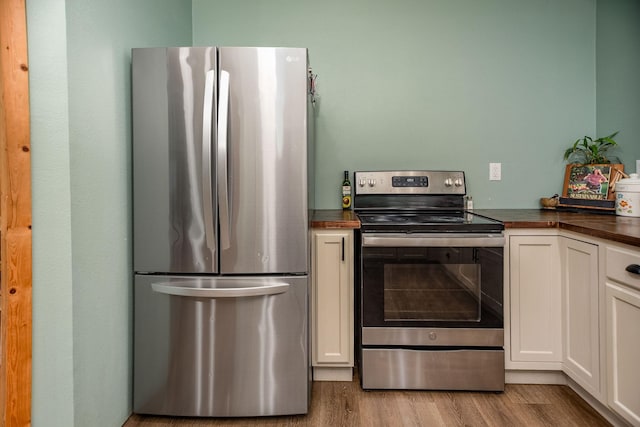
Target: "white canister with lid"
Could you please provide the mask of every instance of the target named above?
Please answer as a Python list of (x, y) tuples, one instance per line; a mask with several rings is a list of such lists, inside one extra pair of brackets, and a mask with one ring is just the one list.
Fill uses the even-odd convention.
[(640, 181), (638, 173), (629, 174), (629, 178), (622, 179), (617, 183), (615, 188), (616, 194), (616, 214), (623, 216), (640, 217)]

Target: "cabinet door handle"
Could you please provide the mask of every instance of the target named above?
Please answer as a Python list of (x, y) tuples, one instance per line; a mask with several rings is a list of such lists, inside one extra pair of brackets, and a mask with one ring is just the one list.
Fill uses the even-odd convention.
[(342, 237), (341, 244), (341, 259), (344, 263), (345, 259), (345, 239), (346, 238)]
[(631, 273), (635, 274), (640, 275), (640, 265), (636, 264), (631, 264), (627, 266), (625, 270)]

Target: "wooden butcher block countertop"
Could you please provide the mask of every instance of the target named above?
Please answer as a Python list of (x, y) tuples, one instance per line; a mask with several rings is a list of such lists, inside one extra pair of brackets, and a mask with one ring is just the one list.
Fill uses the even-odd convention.
[(556, 210), (522, 209), (480, 209), (473, 212), (494, 219), (502, 221), (507, 229), (526, 228), (558, 228), (576, 232), (591, 236), (610, 240), (640, 247), (640, 217), (629, 217), (606, 214), (568, 212)]
[(335, 209), (333, 210), (314, 210), (311, 219), (311, 228), (330, 229), (360, 229), (360, 222), (355, 213), (351, 210), (341, 210)]
[[(523, 209), (476, 209), (474, 213), (502, 221), (507, 229), (530, 228), (558, 228), (640, 247), (640, 217), (628, 217), (605, 214), (560, 211), (559, 210)], [(356, 229), (360, 228), (360, 223), (354, 212), (350, 210), (346, 211), (336, 209), (332, 210), (315, 210), (312, 215), (311, 222), (311, 228), (321, 228)]]

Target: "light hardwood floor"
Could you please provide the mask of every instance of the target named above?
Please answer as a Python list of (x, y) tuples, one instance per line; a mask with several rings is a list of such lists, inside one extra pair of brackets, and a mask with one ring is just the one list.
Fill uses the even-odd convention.
[(309, 414), (302, 416), (228, 419), (212, 418), (177, 418), (134, 415), (125, 423), (123, 427), (176, 426), (308, 426), (364, 426), (369, 427), (388, 426), (535, 426), (607, 426), (611, 425), (568, 387), (555, 385), (507, 385), (504, 393), (466, 392), (398, 391), (362, 391), (357, 381), (350, 382), (313, 382), (312, 401)]

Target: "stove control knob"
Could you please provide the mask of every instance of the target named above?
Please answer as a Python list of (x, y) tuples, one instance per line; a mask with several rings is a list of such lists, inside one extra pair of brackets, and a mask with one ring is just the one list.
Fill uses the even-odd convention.
[(366, 183), (366, 180), (364, 179), (360, 179), (359, 181), (359, 185), (360, 187), (364, 187)]
[(374, 187), (376, 183), (376, 180), (374, 179), (369, 179), (368, 183), (370, 187)]
[(453, 185), (453, 180), (450, 178), (446, 178), (444, 182), (445, 186), (450, 187)]
[(463, 185), (462, 179), (458, 178), (456, 178), (454, 183), (456, 187), (459, 187)]

